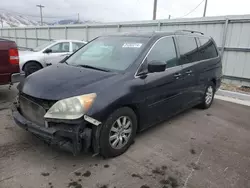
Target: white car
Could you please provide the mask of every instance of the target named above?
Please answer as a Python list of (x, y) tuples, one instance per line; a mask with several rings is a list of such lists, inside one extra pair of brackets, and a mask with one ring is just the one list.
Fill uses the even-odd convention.
[(81, 47), (87, 43), (85, 41), (75, 40), (53, 40), (49, 42), (48, 42), (28, 51), (19, 51), (20, 65), (20, 69), (21, 73), (25, 73), (25, 76), (27, 76), (38, 70), (43, 68), (54, 63), (57, 63), (64, 59), (64, 58), (80, 48)]

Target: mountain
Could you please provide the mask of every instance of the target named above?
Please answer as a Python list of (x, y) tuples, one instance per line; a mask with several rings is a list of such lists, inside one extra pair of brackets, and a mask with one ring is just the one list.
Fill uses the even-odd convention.
[(80, 21), (72, 19), (63, 19), (65, 20), (60, 20), (53, 23), (48, 24), (51, 25), (65, 25), (76, 24), (80, 24), (95, 23), (99, 23), (97, 22), (85, 20), (86, 21)]
[(19, 15), (15, 15), (8, 13), (3, 12), (5, 13), (0, 13), (0, 27), (17, 27), (34, 26), (38, 26), (39, 24), (39, 22), (32, 20), (31, 20), (24, 16)]
[[(21, 15), (17, 15), (6, 12), (0, 12), (0, 27), (18, 27), (35, 26), (39, 26), (41, 22), (32, 20), (26, 17)], [(93, 23), (97, 23), (99, 22), (89, 21), (90, 20), (80, 21), (72, 19), (64, 19), (62, 20), (51, 22), (44, 22), (43, 25), (61, 25), (78, 24)]]
[(63, 25), (72, 24), (76, 24), (79, 22), (76, 20), (70, 19), (66, 19), (64, 20), (60, 20), (51, 24), (56, 25)]

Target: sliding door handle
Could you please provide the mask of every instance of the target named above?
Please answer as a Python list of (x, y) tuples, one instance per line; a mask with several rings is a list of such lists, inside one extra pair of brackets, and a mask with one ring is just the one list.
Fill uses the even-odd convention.
[(191, 70), (189, 70), (185, 72), (186, 74), (190, 75), (194, 72)]

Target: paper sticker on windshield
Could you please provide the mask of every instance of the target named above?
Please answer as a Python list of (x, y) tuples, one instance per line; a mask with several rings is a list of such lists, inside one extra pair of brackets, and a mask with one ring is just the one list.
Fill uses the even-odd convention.
[(142, 43), (124, 43), (122, 47), (125, 48), (140, 48), (142, 45)]

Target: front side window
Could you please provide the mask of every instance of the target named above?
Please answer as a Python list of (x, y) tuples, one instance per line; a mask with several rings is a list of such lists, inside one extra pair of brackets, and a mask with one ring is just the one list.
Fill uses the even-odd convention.
[(218, 53), (215, 45), (213, 41), (211, 40), (213, 39), (205, 38), (199, 38), (200, 44), (199, 48), (200, 56), (200, 60), (203, 60), (217, 57), (218, 55)]
[(154, 61), (165, 62), (167, 66), (167, 68), (173, 67), (177, 65), (177, 59), (175, 46), (174, 41), (172, 37), (166, 37), (161, 39), (154, 45), (147, 57), (147, 62)]
[(74, 42), (72, 44), (73, 53), (74, 52), (80, 48), (84, 45), (84, 43)]
[(52, 53), (60, 53), (69, 52), (69, 42), (60, 42), (62, 43), (58, 43), (54, 45), (51, 47), (50, 48), (52, 51)]
[(177, 39), (178, 44), (180, 53), (180, 60), (181, 64), (185, 64), (194, 62), (199, 60), (199, 55), (196, 41), (194, 37), (186, 36), (178, 36)]
[(129, 67), (137, 58), (142, 51), (146, 44), (149, 40), (149, 38), (141, 37), (114, 36), (108, 37), (100, 37), (91, 42), (87, 44), (70, 57), (67, 61), (68, 64), (74, 66), (91, 66), (96, 68), (103, 69), (111, 71), (123, 71)]

